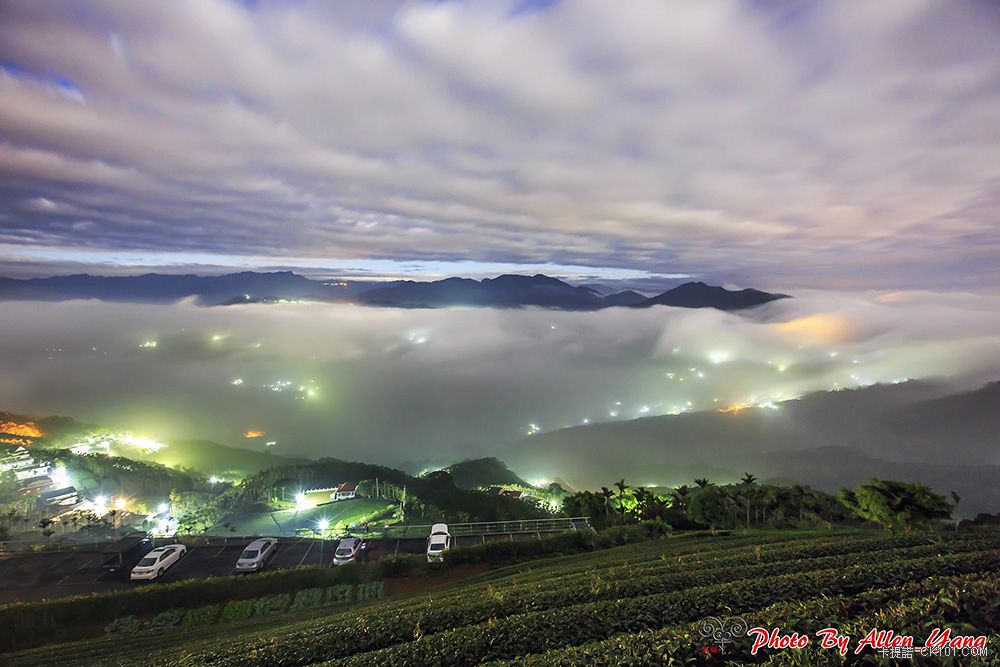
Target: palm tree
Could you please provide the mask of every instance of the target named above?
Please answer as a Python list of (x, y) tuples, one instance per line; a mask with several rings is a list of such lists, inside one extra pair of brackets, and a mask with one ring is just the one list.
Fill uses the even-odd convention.
[(673, 495), (677, 502), (678, 507), (683, 510), (686, 510), (688, 499), (690, 495), (690, 488), (686, 485), (681, 485), (674, 490)]
[(629, 488), (626, 484), (624, 479), (621, 479), (613, 485), (618, 489), (619, 493), (620, 513), (621, 513), (623, 524), (625, 521), (625, 513), (624, 496), (625, 490)]
[(712, 483), (706, 478), (698, 478), (693, 481), (700, 488), (698, 489), (703, 489), (709, 486)]
[(951, 491), (950, 494), (954, 502), (954, 509), (955, 527), (957, 533), (959, 526), (959, 505), (961, 498), (955, 491)]
[(614, 494), (614, 492), (606, 487), (601, 486), (601, 494), (604, 500), (605, 520), (605, 526), (609, 525), (609, 507), (610, 501)]
[(756, 477), (748, 472), (745, 472), (741, 482), (745, 488), (746, 500), (746, 520), (747, 530), (750, 526), (750, 515), (751, 493), (751, 487), (756, 481)]
[(804, 519), (804, 508), (806, 496), (808, 489), (802, 485), (796, 483), (792, 488), (795, 498), (797, 499), (799, 512), (799, 518), (800, 524)]

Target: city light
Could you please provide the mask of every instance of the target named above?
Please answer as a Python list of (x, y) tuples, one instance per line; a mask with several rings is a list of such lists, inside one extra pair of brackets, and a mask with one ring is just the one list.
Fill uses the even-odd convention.
[(249, 430), (244, 433), (244, 437), (248, 439), (261, 438), (264, 434), (264, 432), (260, 430)]
[(300, 492), (295, 495), (296, 509), (299, 510), (306, 510), (315, 507), (315, 503), (314, 503), (308, 499), (305, 493)]
[(120, 497), (115, 500), (114, 506), (116, 510), (125, 510), (127, 505), (125, 497)]
[(57, 488), (61, 488), (70, 486), (71, 482), (66, 469), (64, 466), (56, 466), (51, 472), (49, 476), (53, 483)]
[(44, 436), (34, 423), (30, 422), (23, 423), (19, 423), (11, 421), (0, 422), (0, 433), (24, 437), (38, 438)]
[(712, 364), (720, 364), (728, 360), (731, 355), (727, 352), (721, 352), (714, 352), (709, 354), (709, 358)]
[(160, 503), (157, 508), (158, 512), (158, 513), (163, 514), (168, 512), (169, 510), (169, 505), (166, 503)]
[(321, 519), (318, 523), (318, 528), (322, 531), (326, 531), (329, 527), (329, 521), (326, 519)]
[(146, 454), (156, 452), (166, 447), (166, 444), (143, 436), (133, 436), (129, 431), (116, 437), (120, 443), (141, 449)]
[(149, 349), (158, 347), (158, 342), (155, 340), (147, 340), (141, 343), (139, 347)]

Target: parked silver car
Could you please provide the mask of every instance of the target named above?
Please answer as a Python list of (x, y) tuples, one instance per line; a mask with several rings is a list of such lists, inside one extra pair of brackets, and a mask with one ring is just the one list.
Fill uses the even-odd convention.
[(246, 547), (236, 564), (236, 572), (253, 572), (263, 570), (269, 560), (277, 550), (277, 539), (273, 538), (263, 538), (254, 541)]

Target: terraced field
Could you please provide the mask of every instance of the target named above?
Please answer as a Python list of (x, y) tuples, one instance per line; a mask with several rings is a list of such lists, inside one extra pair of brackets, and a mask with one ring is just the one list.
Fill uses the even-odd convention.
[(189, 632), (177, 631), (71, 644), (18, 656), (12, 664), (288, 666), (299, 665), (462, 665), (689, 664), (727, 661), (782, 664), (818, 664), (839, 662), (835, 653), (820, 650), (815, 638), (805, 650), (763, 651), (751, 657), (746, 637), (725, 644), (725, 656), (710, 652), (716, 645), (700, 634), (702, 619), (742, 617), (750, 626), (779, 627), (811, 635), (821, 628), (834, 627), (858, 641), (872, 626), (907, 633), (921, 645), (933, 626), (950, 626), (964, 634), (990, 635), (990, 660), (1000, 652), (1000, 534), (961, 535), (919, 534), (899, 536), (859, 532), (812, 533), (790, 532), (727, 537), (681, 536), (579, 555), (558, 557), (500, 569), (443, 588), (340, 610), (277, 617), (253, 624), (231, 624)]

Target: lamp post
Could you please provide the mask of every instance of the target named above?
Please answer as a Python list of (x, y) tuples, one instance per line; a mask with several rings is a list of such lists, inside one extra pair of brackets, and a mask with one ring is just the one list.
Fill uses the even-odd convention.
[(324, 555), (325, 537), (325, 532), (329, 527), (329, 521), (326, 519), (321, 519), (318, 523), (318, 527), (320, 531), (321, 547), (321, 566), (326, 567)]

